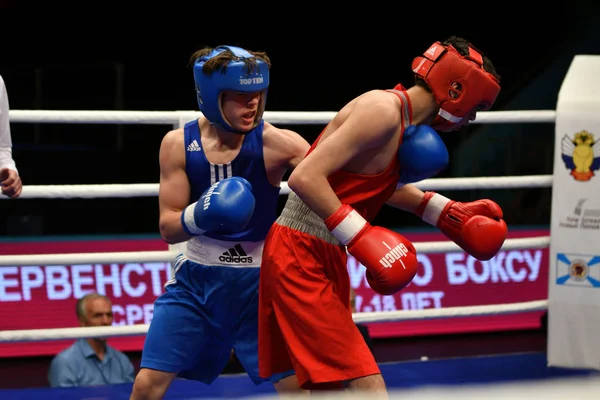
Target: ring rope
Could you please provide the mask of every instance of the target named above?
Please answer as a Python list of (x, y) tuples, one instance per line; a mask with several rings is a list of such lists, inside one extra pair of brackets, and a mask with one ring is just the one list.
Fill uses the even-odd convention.
[[(116, 264), (162, 262), (171, 262), (179, 252), (173, 251), (143, 251), (139, 252), (104, 252), (82, 253), (44, 254), (10, 255), (0, 255), (0, 266), (33, 266), (97, 264)], [(507, 239), (503, 245), (502, 250), (541, 249), (550, 247), (550, 236), (533, 237), (512, 239)], [(452, 241), (433, 241), (431, 242), (417, 242), (413, 243), (417, 251), (423, 253), (463, 252), (461, 248)]]
[[(356, 323), (372, 323), (440, 318), (448, 318), (496, 315), (547, 310), (548, 300), (538, 300), (526, 302), (507, 304), (460, 307), (450, 307), (437, 309), (379, 312), (369, 312), (353, 313), (353, 318)], [(137, 324), (121, 326), (62, 328), (0, 331), (0, 342), (20, 342), (43, 341), (86, 338), (93, 337), (117, 337), (143, 335), (147, 333), (150, 324)]]
[[(185, 121), (200, 117), (202, 113), (195, 111), (87, 111), (49, 110), (10, 110), (10, 121), (16, 123), (127, 124), (166, 124), (180, 126)], [(353, 318), (357, 323), (380, 322), (517, 313), (529, 311), (547, 310), (548, 300), (539, 300), (512, 304), (444, 308), (438, 309), (354, 313)], [(58, 265), (150, 262), (171, 262), (176, 252), (170, 251), (148, 251), (142, 252), (87, 253), (34, 255), (10, 255), (0, 256), (0, 265)], [(110, 184), (106, 185), (24, 185), (21, 198), (87, 198), (110, 197), (149, 197), (158, 195), (158, 184)], [(0, 332), (0, 342), (20, 342), (84, 338), (98, 336), (109, 337), (142, 335), (147, 333), (149, 324), (123, 326), (23, 330), (12, 330)], [(553, 175), (534, 175), (530, 176), (429, 179), (414, 184), (422, 190), (453, 190), (552, 187)], [(556, 110), (536, 110), (532, 111), (498, 111), (480, 112), (473, 124), (494, 123), (554, 123), (556, 119)], [(265, 111), (264, 118), (269, 122), (279, 124), (304, 124), (308, 125), (327, 124), (335, 116), (336, 112), (275, 112)], [(550, 236), (506, 240), (503, 249), (523, 249), (546, 248), (550, 245)], [(413, 243), (418, 252), (428, 253), (462, 251), (456, 244), (450, 241)], [(289, 194), (288, 182), (283, 182), (281, 194)]]
[[(20, 199), (42, 198), (46, 199), (59, 198), (119, 198), (152, 197), (158, 195), (159, 184), (109, 184), (87, 185), (24, 185)], [(489, 177), (443, 178), (426, 179), (414, 184), (421, 190), (461, 190), (486, 189), (543, 188), (552, 187), (553, 175), (529, 175), (527, 176)], [(286, 181), (281, 184), (280, 195), (286, 195), (291, 192)], [(10, 199), (1, 195), (0, 199)]]
[[(44, 123), (99, 124), (177, 124), (184, 120), (190, 120), (200, 117), (202, 113), (194, 111), (131, 111), (87, 110), (10, 110), (9, 115), (11, 123)], [(494, 123), (554, 123), (556, 119), (556, 110), (516, 110), (514, 111), (484, 111), (478, 112), (476, 120), (470, 122), (470, 124)], [(264, 119), (275, 124), (297, 124), (320, 125), (329, 123), (337, 113), (332, 111), (310, 112), (265, 111)]]

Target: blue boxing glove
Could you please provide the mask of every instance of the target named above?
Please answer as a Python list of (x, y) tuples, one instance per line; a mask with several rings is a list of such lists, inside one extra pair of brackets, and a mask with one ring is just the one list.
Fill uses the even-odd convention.
[(237, 181), (244, 183), (249, 190), (252, 191), (252, 186), (250, 182), (244, 178), (235, 176), (231, 177), (226, 179)]
[(255, 206), (255, 199), (252, 193), (252, 186), (246, 179), (239, 177), (230, 177), (217, 182), (208, 188), (202, 195), (198, 201), (186, 207), (181, 216), (181, 222), (185, 232), (192, 236), (195, 236), (214, 231), (237, 232), (242, 231), (248, 224), (253, 214)]
[(426, 125), (411, 126), (405, 129), (403, 136), (402, 142), (398, 150), (397, 156), (400, 163), (400, 183), (406, 184), (420, 181), (436, 175), (447, 167), (449, 160), (449, 156), (448, 151), (442, 139), (434, 129)]

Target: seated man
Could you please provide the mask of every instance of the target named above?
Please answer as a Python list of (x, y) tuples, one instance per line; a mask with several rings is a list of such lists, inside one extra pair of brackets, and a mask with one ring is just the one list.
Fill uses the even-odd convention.
[[(78, 339), (73, 345), (57, 354), (51, 362), (48, 376), (51, 387), (95, 386), (133, 382), (134, 378), (134, 367), (126, 355), (119, 351), (107, 345), (106, 338), (89, 338), (87, 339)], [(113, 321), (112, 304), (108, 297), (93, 292), (79, 299), (76, 305), (76, 314), (81, 326), (111, 326)]]

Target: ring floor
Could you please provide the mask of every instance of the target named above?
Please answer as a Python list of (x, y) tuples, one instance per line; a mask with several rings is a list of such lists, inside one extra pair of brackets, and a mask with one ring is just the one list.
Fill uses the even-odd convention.
[[(600, 371), (566, 369), (546, 366), (546, 335), (544, 329), (512, 332), (498, 332), (375, 340), (372, 348), (391, 393), (399, 393), (407, 399), (408, 391), (423, 390), (433, 387), (467, 388), (482, 385), (493, 387), (498, 384), (523, 382), (532, 385), (546, 385), (555, 378), (581, 378), (600, 379)], [(254, 385), (245, 374), (232, 372), (224, 374), (209, 386), (197, 382), (177, 379), (164, 399), (249, 398), (263, 396), (274, 397), (275, 393), (271, 384)], [(93, 388), (50, 388), (37, 384), (11, 385), (5, 381), (0, 390), (0, 398), (4, 400), (13, 399), (77, 400), (84, 399), (129, 399), (132, 384), (126, 384)], [(0, 360), (0, 370), (3, 382), (7, 377), (9, 370), (26, 382), (28, 370), (30, 374), (36, 369), (33, 364), (28, 365), (25, 358), (16, 363), (12, 360)], [(586, 397), (576, 395), (572, 398), (582, 399)], [(450, 395), (450, 389), (444, 389), (444, 393)], [(131, 355), (135, 364), (137, 355)], [(46, 366), (40, 365), (40, 371)], [(461, 394), (462, 399), (468, 398)]]
[[(396, 394), (401, 394), (403, 390), (435, 387), (439, 386), (448, 387), (476, 385), (493, 385), (501, 383), (522, 381), (537, 385), (543, 384), (545, 380), (560, 377), (586, 377), (597, 376), (596, 372), (547, 367), (545, 353), (525, 353), (522, 354), (478, 356), (422, 361), (409, 361), (390, 363), (382, 363), (380, 367), (388, 388)], [(175, 380), (164, 398), (185, 400), (215, 398), (247, 398), (270, 395), (275, 396), (274, 388), (268, 384), (256, 386), (243, 374), (220, 376), (212, 385), (208, 386), (194, 381)], [(131, 392), (131, 383), (93, 388), (59, 388), (7, 389), (0, 391), (0, 398), (5, 399), (19, 399), (24, 400), (43, 399), (48, 400), (119, 399), (128, 400)]]

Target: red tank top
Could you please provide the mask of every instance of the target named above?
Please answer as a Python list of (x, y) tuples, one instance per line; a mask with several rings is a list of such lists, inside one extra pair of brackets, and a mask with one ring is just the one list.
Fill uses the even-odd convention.
[[(385, 202), (388, 200), (395, 190), (400, 176), (400, 167), (397, 157), (393, 157), (389, 165), (381, 173), (368, 175), (349, 172), (342, 170), (337, 171), (329, 176), (328, 180), (332, 188), (342, 203), (350, 205), (368, 221), (372, 221), (375, 217)], [(401, 117), (402, 129), (399, 144), (401, 143), (402, 137), (405, 129), (410, 125), (412, 117), (412, 111), (410, 101), (404, 89), (401, 85), (397, 85), (393, 90), (388, 90), (397, 95), (400, 99), (402, 106), (402, 113)], [(309, 153), (315, 148), (322, 134), (321, 133), (308, 152)]]

